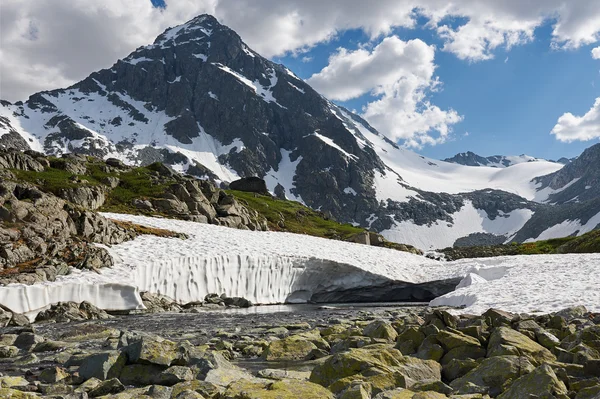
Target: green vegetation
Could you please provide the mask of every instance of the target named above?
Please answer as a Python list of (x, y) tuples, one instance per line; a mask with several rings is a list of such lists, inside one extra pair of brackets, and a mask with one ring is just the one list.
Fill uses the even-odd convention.
[(117, 173), (108, 172), (105, 163), (92, 158), (86, 165), (87, 171), (85, 175), (76, 174), (66, 170), (64, 159), (52, 160), (52, 166), (40, 172), (14, 169), (12, 171), (18, 179), (34, 184), (44, 191), (56, 194), (62, 189), (80, 187), (83, 181), (87, 186), (106, 186), (109, 178), (119, 178), (118, 186), (106, 192), (106, 202), (99, 211), (127, 213), (141, 213), (138, 209), (131, 206), (132, 200), (136, 198), (153, 198), (160, 197), (168, 186), (176, 181), (166, 178), (157, 178), (159, 166), (158, 164), (152, 164), (145, 167), (139, 167)]
[(596, 230), (577, 237), (570, 237), (558, 238), (528, 243), (513, 243), (506, 245), (484, 246), (464, 247), (448, 248), (441, 250), (446, 256), (448, 260), (454, 260), (464, 258), (469, 258), (488, 257), (510, 255), (562, 254), (569, 253), (600, 253), (600, 230)]
[(346, 240), (356, 234), (363, 232), (363, 228), (353, 226), (349, 224), (342, 224), (328, 218), (321, 212), (315, 211), (297, 202), (278, 199), (254, 193), (230, 190), (226, 191), (235, 197), (248, 207), (257, 211), (267, 219), (270, 230), (277, 231), (283, 231), (328, 238)]

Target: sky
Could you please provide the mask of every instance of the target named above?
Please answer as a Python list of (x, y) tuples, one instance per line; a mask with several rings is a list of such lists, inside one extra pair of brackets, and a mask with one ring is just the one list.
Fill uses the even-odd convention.
[(428, 157), (439, 159), (470, 150), (484, 156), (525, 154), (548, 159), (575, 156), (600, 140), (600, 8), (595, 0), (420, 0), (380, 0), (376, 2), (353, 0), (86, 0), (3, 0), (0, 4), (0, 97), (11, 101), (24, 100), (34, 92), (68, 86), (96, 70), (108, 67), (141, 45), (147, 44), (168, 27), (182, 23), (202, 13), (210, 13), (239, 33), (249, 46), (266, 57), (285, 65), (329, 99), (358, 113), (381, 132), (401, 144)]

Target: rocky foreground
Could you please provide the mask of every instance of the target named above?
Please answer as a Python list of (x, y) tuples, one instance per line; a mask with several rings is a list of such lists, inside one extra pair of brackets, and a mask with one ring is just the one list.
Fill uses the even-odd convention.
[[(57, 398), (177, 398), (238, 399), (335, 398), (352, 399), (499, 398), (503, 399), (542, 398), (600, 399), (600, 314), (589, 313), (582, 306), (547, 315), (511, 314), (491, 309), (481, 316), (454, 316), (445, 310), (421, 307), (373, 308), (294, 308), (294, 312), (260, 313), (261, 308), (253, 308), (256, 313), (235, 313), (202, 309), (186, 314), (170, 312), (123, 316), (111, 316), (86, 304), (62, 304), (45, 313), (38, 324), (6, 327), (0, 331), (0, 398), (52, 397)], [(74, 320), (66, 323), (55, 320)]]

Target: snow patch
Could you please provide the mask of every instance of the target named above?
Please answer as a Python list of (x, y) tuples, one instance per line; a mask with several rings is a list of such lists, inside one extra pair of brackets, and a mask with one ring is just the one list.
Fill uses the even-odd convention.
[(465, 205), (457, 212), (451, 215), (454, 222), (450, 223), (441, 219), (428, 225), (417, 225), (410, 221), (396, 222), (392, 228), (380, 232), (384, 237), (390, 241), (408, 244), (424, 250), (445, 248), (453, 245), (456, 240), (474, 233), (486, 233), (510, 237), (520, 230), (533, 215), (533, 211), (526, 209), (518, 209), (506, 214), (501, 214), (492, 220), (485, 211), (475, 208), (470, 201), (466, 201)]
[(345, 155), (346, 157), (356, 161), (359, 158), (355, 155), (351, 154), (338, 145), (330, 138), (320, 134), (316, 131), (312, 134), (315, 136), (325, 143), (326, 144), (336, 149)]
[[(300, 155), (295, 161), (291, 161), (290, 154), (293, 152), (281, 148), (280, 152), (281, 154), (281, 160), (276, 171), (272, 168), (264, 177), (268, 190), (272, 193), (274, 193), (275, 188), (279, 183), (285, 190), (286, 198), (292, 200), (305, 204), (301, 197), (293, 193), (292, 190), (295, 190), (295, 184), (294, 180), (296, 175), (296, 169), (298, 164), (302, 161), (302, 157)], [(262, 133), (267, 135), (267, 133)]]

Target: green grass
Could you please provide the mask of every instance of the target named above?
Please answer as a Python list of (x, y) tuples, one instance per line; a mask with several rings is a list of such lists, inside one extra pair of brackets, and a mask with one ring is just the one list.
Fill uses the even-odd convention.
[(142, 199), (160, 197), (168, 186), (175, 181), (167, 179), (157, 182), (155, 170), (156, 166), (152, 165), (137, 168), (121, 173), (108, 173), (103, 170), (103, 163), (91, 161), (87, 165), (87, 175), (76, 175), (65, 170), (50, 167), (41, 172), (12, 169), (17, 179), (28, 182), (37, 186), (44, 191), (56, 194), (62, 189), (80, 187), (82, 184), (73, 180), (85, 180), (88, 186), (106, 185), (102, 181), (108, 177), (117, 177), (120, 181), (119, 186), (106, 192), (106, 202), (100, 210), (108, 212), (139, 213), (137, 209), (131, 206), (132, 200), (137, 198)]
[[(284, 231), (321, 237), (345, 240), (356, 234), (364, 231), (364, 229), (347, 224), (342, 224), (332, 220), (327, 220), (322, 213), (313, 210), (297, 202), (278, 199), (253, 193), (230, 190), (226, 191), (235, 197), (250, 208), (255, 210), (267, 219), (270, 231)], [(282, 219), (283, 215), (283, 226), (279, 223)]]
[(515, 243), (504, 245), (449, 248), (442, 250), (450, 259), (454, 260), (464, 258), (471, 258), (510, 255), (527, 255), (550, 254), (583, 253), (600, 253), (600, 230), (596, 230), (577, 237), (564, 237), (528, 243)]

